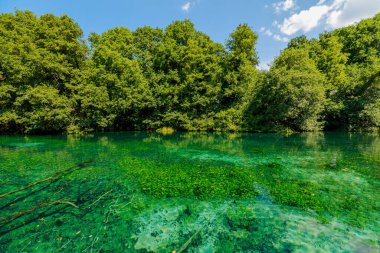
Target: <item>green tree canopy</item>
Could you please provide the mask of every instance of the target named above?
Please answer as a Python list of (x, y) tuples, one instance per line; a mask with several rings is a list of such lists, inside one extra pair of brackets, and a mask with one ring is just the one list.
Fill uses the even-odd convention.
[(258, 71), (257, 66), (260, 61), (255, 47), (259, 36), (246, 24), (238, 25), (230, 35), (225, 45), (215, 42), (207, 35), (197, 30), (191, 20), (175, 21), (163, 29), (146, 26), (132, 31), (125, 27), (115, 27), (101, 34), (90, 33), (88, 44), (82, 38), (82, 31), (78, 24), (66, 15), (56, 16), (49, 14), (38, 16), (29, 11), (17, 11), (0, 15), (0, 133), (29, 133), (66, 132), (70, 133), (115, 130), (154, 130), (165, 127), (188, 131), (307, 131), (340, 129), (358, 131), (380, 131), (380, 14), (354, 25), (321, 34), (319, 38), (309, 39), (305, 36), (294, 37), (275, 60), (269, 71)]
[(309, 52), (301, 48), (288, 48), (282, 52), (280, 56), (275, 61), (272, 67), (260, 88), (251, 106), (252, 120), (251, 126), (255, 129), (266, 131), (289, 129), (293, 131), (309, 131), (318, 130), (323, 127), (323, 121), (321, 117), (325, 102), (325, 77), (319, 72), (315, 63), (309, 56)]

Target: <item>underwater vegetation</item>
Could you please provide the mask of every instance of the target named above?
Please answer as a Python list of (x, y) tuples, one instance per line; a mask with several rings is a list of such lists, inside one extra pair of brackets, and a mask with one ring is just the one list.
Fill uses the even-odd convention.
[(232, 136), (225, 134), (188, 134), (174, 133), (170, 135), (131, 132), (122, 133), (97, 134), (89, 136), (0, 137), (0, 179), (2, 183), (0, 194), (0, 252), (246, 252), (376, 252), (380, 250), (380, 231), (379, 154), (373, 151), (378, 149), (379, 137), (359, 134), (352, 135), (335, 133), (322, 135), (300, 134), (286, 136), (266, 134), (240, 134)]

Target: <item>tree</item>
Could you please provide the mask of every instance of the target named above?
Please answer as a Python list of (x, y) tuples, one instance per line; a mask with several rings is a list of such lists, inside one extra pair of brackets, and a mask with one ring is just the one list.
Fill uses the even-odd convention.
[(379, 131), (380, 129), (380, 58), (374, 57), (368, 59), (368, 63), (362, 64), (355, 64), (349, 67), (349, 77), (350, 83), (356, 84), (351, 86), (350, 86), (346, 93), (346, 97), (344, 101), (344, 112), (347, 123), (347, 129), (357, 131), (363, 130), (366, 131)]
[(190, 130), (212, 130), (214, 126), (213, 119), (213, 115), (218, 105), (218, 97), (220, 94), (220, 76), (222, 72), (220, 65), (221, 59), (220, 55), (223, 54), (224, 48), (219, 44), (214, 42), (206, 35), (196, 30), (189, 20), (173, 22), (165, 29), (161, 44), (157, 47), (157, 52), (154, 62), (154, 68), (156, 72), (155, 98), (157, 102), (157, 108), (155, 116), (150, 119), (152, 126), (157, 127), (169, 126), (177, 129)]
[(349, 55), (349, 64), (362, 63), (366, 62), (369, 57), (379, 57), (380, 51), (380, 14), (376, 14), (373, 18), (363, 20), (357, 24), (335, 30), (331, 33), (338, 37), (343, 44), (343, 52), (348, 53)]
[(73, 110), (69, 99), (63, 95), (59, 95), (59, 91), (53, 87), (40, 85), (42, 86), (32, 87), (28, 88), (23, 95), (17, 98), (14, 104), (18, 116), (17, 123), (23, 126), (23, 132), (27, 133), (50, 132), (64, 132), (71, 121), (71, 114)]
[[(340, 43), (339, 48), (341, 48), (340, 59), (340, 63), (336, 61), (340, 58), (324, 60), (328, 64), (335, 67), (326, 70), (326, 75), (330, 77), (334, 77), (338, 85), (338, 91), (335, 96), (340, 104), (340, 118), (334, 123), (341, 128), (356, 130), (368, 130), (379, 131), (379, 99), (380, 95), (379, 90), (379, 82), (378, 78), (380, 65), (380, 13), (373, 18), (364, 20), (355, 25), (350, 26), (335, 30), (328, 35), (334, 42), (335, 44)], [(336, 55), (330, 50), (330, 53), (327, 49), (326, 54)], [(334, 48), (330, 44), (329, 48)]]
[(68, 131), (73, 133), (78, 132), (83, 132), (102, 131), (108, 129), (110, 129), (113, 125), (115, 117), (115, 114), (112, 113), (111, 104), (109, 97), (107, 88), (104, 86), (97, 86), (89, 82), (85, 79), (78, 85), (71, 88), (72, 91), (71, 100), (74, 109), (73, 116), (73, 120), (68, 130)]
[(2, 34), (0, 44), (0, 69), (5, 83), (10, 84), (20, 89), (24, 89), (28, 86), (32, 86), (38, 84), (44, 84), (53, 86), (63, 92), (67, 91), (65, 85), (71, 81), (79, 71), (80, 67), (84, 66), (87, 52), (87, 47), (84, 41), (80, 39), (82, 35), (81, 29), (73, 20), (66, 16), (57, 17), (50, 14), (43, 15), (39, 18), (29, 11), (16, 11), (16, 14), (0, 14), (0, 30)]
[(223, 61), (224, 76), (223, 77), (222, 92), (220, 100), (220, 106), (221, 110), (217, 114), (218, 130), (222, 130), (237, 131), (245, 129), (244, 122), (244, 113), (248, 106), (254, 94), (259, 74), (256, 68), (259, 61), (255, 47), (258, 37), (247, 24), (241, 24), (231, 33), (226, 45), (227, 49), (227, 53)]
[(309, 56), (309, 52), (305, 50), (297, 48), (289, 48), (284, 50), (281, 54), (275, 61), (252, 103), (249, 111), (252, 115), (252, 119), (250, 123), (253, 129), (261, 131), (280, 131), (286, 129), (294, 131), (310, 131), (322, 129), (323, 123), (320, 113), (323, 111), (325, 100), (325, 81), (324, 77), (318, 70), (314, 62)]
[[(71, 104), (67, 100), (71, 92), (70, 87), (78, 82), (77, 77), (85, 66), (88, 48), (81, 38), (82, 32), (79, 26), (66, 15), (59, 17), (49, 14), (38, 17), (29, 11), (16, 11), (15, 14), (0, 14), (0, 98), (2, 105), (0, 112), (0, 131), (6, 131), (11, 130), (15, 132), (22, 131), (65, 131), (65, 126), (69, 124), (67, 112), (71, 110)], [(44, 94), (49, 97), (44, 98), (38, 93)], [(49, 108), (53, 109), (53, 112), (48, 112)], [(35, 114), (30, 109), (37, 110)], [(21, 105), (27, 107), (21, 109)], [(57, 113), (64, 113), (58, 116)], [(49, 119), (53, 121), (49, 124)], [(58, 122), (60, 118), (63, 122)]]
[(115, 116), (114, 127), (118, 129), (143, 129), (141, 116), (138, 114), (153, 105), (152, 94), (147, 81), (144, 76), (139, 62), (135, 57), (134, 39), (132, 33), (126, 28), (114, 28), (100, 35), (92, 34), (90, 38), (92, 53), (90, 64), (92, 74), (90, 77), (90, 83), (94, 83), (97, 87), (106, 87), (110, 101), (111, 111)]
[(359, 131), (365, 130), (378, 131), (380, 127), (380, 83), (380, 14), (354, 25), (321, 34), (319, 39), (308, 39), (305, 35), (294, 38), (276, 60), (268, 72), (257, 70), (258, 56), (255, 47), (258, 36), (247, 24), (237, 25), (224, 46), (211, 40), (209, 36), (197, 30), (192, 22), (188, 20), (173, 22), (164, 29), (145, 26), (132, 31), (124, 27), (113, 28), (99, 35), (94, 33), (89, 36), (90, 49), (82, 38), (82, 31), (78, 24), (66, 15), (56, 16), (49, 14), (38, 16), (29, 11), (18, 11), (14, 13), (0, 14), (0, 132), (26, 133), (35, 132), (82, 132), (116, 130), (153, 130), (164, 127), (190, 131), (305, 131), (340, 129)]
[(321, 72), (325, 74), (326, 80), (326, 94), (327, 100), (324, 114), (326, 122), (326, 129), (334, 129), (339, 128), (345, 120), (343, 111), (344, 107), (344, 99), (346, 96), (346, 92), (349, 80), (347, 76), (347, 68), (348, 54), (343, 52), (343, 44), (338, 40), (340, 39), (330, 33), (326, 33), (320, 36), (319, 45), (319, 51), (318, 49), (316, 60), (318, 68)]
[(0, 80), (0, 133), (3, 132), (7, 132), (12, 130), (16, 132), (18, 131), (17, 124), (16, 125), (17, 117), (17, 116), (12, 108), (14, 100), (16, 96), (15, 92), (16, 90), (13, 86), (5, 84), (2, 84)]

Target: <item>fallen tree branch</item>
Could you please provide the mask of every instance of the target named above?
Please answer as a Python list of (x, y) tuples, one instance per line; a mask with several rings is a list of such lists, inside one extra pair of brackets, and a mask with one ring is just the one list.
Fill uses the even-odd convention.
[(48, 177), (44, 179), (40, 180), (36, 182), (31, 183), (20, 188), (6, 193), (0, 195), (0, 199), (10, 195), (24, 190), (39, 184), (56, 179), (65, 174), (69, 173), (74, 170), (83, 168), (85, 165), (91, 163), (90, 159), (77, 165), (61, 171), (57, 172), (51, 176)]
[(95, 201), (84, 208), (82, 209), (87, 209), (94, 205), (95, 204), (99, 201), (105, 196), (111, 192), (113, 191), (111, 190), (108, 191), (103, 194), (96, 200)]
[(198, 229), (186, 242), (179, 250), (178, 253), (181, 253), (185, 251), (186, 249), (191, 243), (196, 236), (201, 230), (202, 229)]
[(34, 211), (43, 207), (45, 207), (55, 205), (64, 204), (69, 205), (76, 208), (80, 208), (78, 206), (71, 202), (66, 200), (56, 200), (58, 201), (48, 202), (42, 202), (29, 209), (22, 211), (12, 215), (6, 217), (0, 218), (0, 222), (2, 222), (15, 219), (30, 213)]

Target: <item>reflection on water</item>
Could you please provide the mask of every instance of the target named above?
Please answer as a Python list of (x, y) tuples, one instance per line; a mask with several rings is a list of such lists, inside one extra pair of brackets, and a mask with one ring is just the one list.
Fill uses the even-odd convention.
[(35, 136), (31, 137), (5, 136), (0, 138), (0, 252), (172, 252), (319, 252), (378, 252), (380, 248), (380, 139), (377, 135), (334, 133), (308, 133), (285, 136), (272, 134), (179, 133), (165, 136), (155, 133), (132, 132), (100, 134), (85, 136)]

